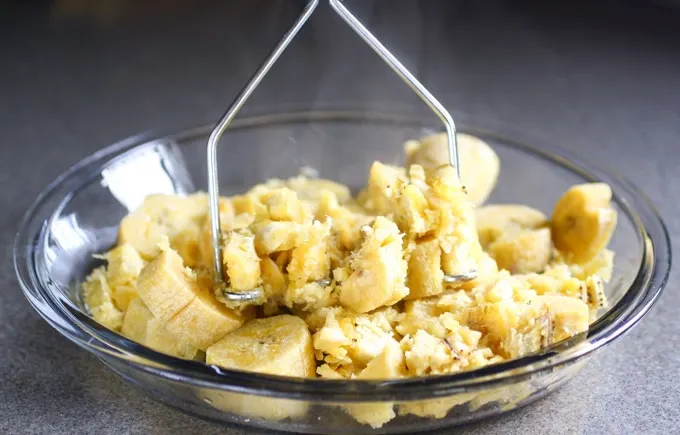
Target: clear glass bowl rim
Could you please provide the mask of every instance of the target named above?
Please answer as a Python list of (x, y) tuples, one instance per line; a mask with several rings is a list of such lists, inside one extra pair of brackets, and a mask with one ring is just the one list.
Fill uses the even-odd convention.
[[(520, 132), (503, 123), (484, 120), (485, 128), (461, 126), (459, 130), (473, 134), (477, 132), (544, 159), (594, 181), (601, 180), (610, 184), (614, 192), (614, 200), (633, 221), (644, 248), (637, 276), (621, 300), (596, 321), (588, 332), (532, 355), (470, 371), (453, 374), (383, 381), (300, 379), (229, 370), (194, 361), (186, 361), (153, 351), (101, 326), (67, 300), (42, 277), (35, 261), (37, 250), (45, 240), (47, 224), (77, 187), (87, 183), (91, 176), (132, 148), (160, 138), (182, 140), (193, 137), (208, 136), (213, 126), (209, 125), (169, 134), (149, 132), (134, 136), (109, 146), (83, 159), (54, 180), (36, 199), (24, 216), (14, 243), (14, 266), (22, 291), (36, 311), (51, 325), (70, 340), (101, 358), (123, 360), (131, 367), (173, 381), (200, 387), (250, 394), (327, 402), (404, 401), (446, 396), (519, 382), (537, 374), (552, 371), (582, 358), (609, 343), (637, 324), (657, 300), (666, 284), (671, 266), (671, 251), (669, 234), (657, 210), (640, 190), (619, 173), (602, 170), (573, 156), (563, 148), (536, 136), (530, 141), (526, 132)], [(422, 116), (391, 111), (331, 110), (313, 110), (256, 115), (235, 119), (229, 130), (248, 129), (273, 125), (316, 121), (358, 123), (378, 123), (433, 128), (433, 123)], [(530, 143), (541, 143), (541, 148), (533, 147)]]

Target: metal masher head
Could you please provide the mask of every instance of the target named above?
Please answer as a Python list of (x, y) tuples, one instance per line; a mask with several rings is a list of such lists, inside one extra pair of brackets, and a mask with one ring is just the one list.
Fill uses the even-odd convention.
[[(256, 300), (262, 298), (262, 288), (257, 288), (247, 291), (233, 291), (225, 281), (221, 253), (222, 236), (219, 214), (219, 188), (216, 152), (217, 146), (224, 132), (248, 99), (313, 13), (319, 4), (319, 0), (310, 0), (296, 20), (273, 49), (232, 103), (214, 128), (209, 138), (207, 148), (208, 189), (212, 247), (213, 249), (215, 286), (222, 290), (224, 298), (235, 303)], [(328, 0), (331, 7), (392, 69), (444, 123), (447, 135), (449, 158), (449, 164), (460, 174), (455, 124), (452, 117), (441, 104), (393, 54), (372, 34), (340, 0)], [(444, 282), (448, 284), (473, 280), (478, 273), (475, 269), (459, 275), (444, 275)], [(322, 286), (330, 285), (330, 280), (326, 279), (318, 282)]]

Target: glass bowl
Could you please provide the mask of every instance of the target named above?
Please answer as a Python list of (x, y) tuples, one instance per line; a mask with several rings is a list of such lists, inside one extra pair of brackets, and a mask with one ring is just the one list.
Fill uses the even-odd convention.
[[(665, 285), (672, 259), (665, 225), (644, 195), (617, 173), (601, 171), (575, 159), (544, 141), (537, 147), (507, 137), (523, 137), (499, 125), (479, 127), (461, 126), (459, 130), (484, 139), (499, 153), (502, 163), (500, 179), (490, 201), (529, 204), (549, 214), (558, 197), (572, 184), (599, 180), (611, 184), (620, 221), (610, 246), (617, 254), (612, 282), (606, 288), (611, 305), (585, 333), (523, 358), (457, 374), (385, 381), (297, 379), (234, 371), (160, 354), (103, 327), (91, 320), (79, 296), (79, 284), (96, 262), (92, 257), (114, 245), (119, 220), (152, 193), (186, 193), (206, 189), (206, 143), (211, 127), (198, 128), (171, 135), (141, 135), (119, 142), (86, 158), (51, 183), (28, 211), (17, 237), (14, 249), (16, 271), (26, 297), (41, 316), (64, 336), (95, 355), (120, 376), (162, 402), (195, 415), (227, 423), (311, 433), (407, 433), (466, 423), (522, 406), (550, 393), (576, 374), (594, 352), (632, 327), (645, 315)], [(303, 165), (317, 169), (322, 176), (360, 188), (374, 159), (399, 164), (404, 141), (437, 130), (437, 124), (413, 117), (380, 113), (315, 111), (262, 116), (236, 120), (223, 139), (218, 153), (221, 194), (237, 193), (269, 178), (296, 176)]]

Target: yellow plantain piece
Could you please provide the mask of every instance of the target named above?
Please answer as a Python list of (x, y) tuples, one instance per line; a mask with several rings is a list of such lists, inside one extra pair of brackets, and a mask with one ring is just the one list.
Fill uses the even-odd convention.
[(139, 294), (146, 305), (156, 318), (165, 323), (173, 317), (196, 297), (197, 287), (196, 276), (192, 271), (184, 267), (182, 258), (174, 250), (168, 249), (162, 252), (142, 269), (137, 284)]
[(450, 410), (457, 406), (465, 404), (471, 401), (476, 395), (476, 393), (460, 393), (453, 396), (439, 399), (432, 399), (401, 403), (399, 406), (399, 414), (402, 415), (412, 414), (421, 417), (430, 417), (440, 419), (444, 418)]
[(106, 273), (107, 281), (112, 290), (114, 303), (121, 311), (125, 311), (131, 301), (137, 297), (137, 291), (136, 282), (145, 263), (137, 251), (129, 244), (122, 244), (108, 252), (105, 256), (107, 263), (107, 269)]
[(306, 222), (310, 217), (310, 212), (299, 198), (296, 192), (287, 188), (279, 188), (267, 192), (261, 196), (262, 202), (267, 208), (270, 219), (274, 221), (290, 221), (300, 223)]
[[(359, 379), (395, 379), (405, 376), (404, 356), (398, 344), (395, 341), (394, 344), (387, 345), (379, 355), (371, 361), (357, 377)], [(386, 402), (378, 402), (360, 403), (348, 405), (344, 405), (344, 410), (360, 423), (369, 425), (373, 428), (379, 428), (391, 420), (396, 416), (394, 410), (394, 403)]]
[(361, 226), (366, 225), (370, 225), (374, 217), (369, 215), (357, 206), (354, 207), (341, 205), (337, 196), (330, 191), (324, 191), (319, 194), (319, 200), (315, 218), (320, 221), (324, 221), (329, 217), (332, 221), (332, 230), (336, 235), (338, 241), (336, 251), (342, 253), (356, 249), (361, 242)]
[(105, 267), (100, 267), (93, 271), (82, 285), (84, 300), (95, 321), (112, 330), (118, 331), (122, 324), (123, 314), (115, 305), (113, 301), (113, 293), (107, 281)]
[(363, 226), (364, 239), (359, 249), (353, 253), (348, 266), (341, 270), (335, 269), (336, 280), (340, 281), (339, 298), (340, 304), (360, 313), (371, 311), (382, 306), (393, 305), (408, 295), (409, 289), (404, 285), (407, 273), (407, 264), (402, 255), (402, 236), (396, 224), (383, 217), (377, 217), (371, 227)]
[(444, 165), (427, 172), (427, 182), (429, 189), (427, 194), (430, 208), (434, 214), (436, 223), (434, 227), (433, 236), (438, 239), (442, 250), (442, 270), (449, 275), (465, 274), (472, 270), (476, 270), (480, 279), (482, 268), (479, 263), (483, 261), (484, 254), (477, 235), (474, 211), (455, 172), (454, 168)]
[(507, 270), (513, 274), (522, 274), (543, 271), (550, 261), (552, 254), (552, 244), (550, 231), (547, 227), (535, 230), (531, 230), (509, 231), (505, 234), (494, 241), (489, 247), (487, 252), (496, 262), (498, 268)]
[(316, 365), (313, 352), (311, 335), (304, 321), (296, 316), (288, 315), (282, 315), (263, 319), (252, 320), (229, 334), (206, 349), (206, 362), (226, 368), (276, 375), (299, 377), (314, 377)]
[(290, 250), (300, 245), (305, 242), (308, 236), (308, 229), (306, 225), (288, 221), (273, 221), (264, 220), (254, 223), (251, 228), (255, 236), (255, 248), (258, 255), (265, 255)]
[(180, 340), (203, 350), (223, 337), (229, 332), (239, 327), (254, 314), (252, 309), (246, 310), (242, 313), (228, 308), (216, 300), (209, 286), (201, 286), (195, 273), (188, 269), (184, 268), (181, 257), (174, 251), (169, 249), (164, 251), (143, 269), (138, 280), (138, 291), (141, 298), (157, 320), (166, 327), (168, 331)]
[[(457, 137), (461, 179), (462, 183), (465, 187), (469, 200), (476, 206), (483, 204), (491, 193), (496, 184), (500, 171), (500, 159), (493, 149), (484, 141), (476, 137), (465, 134), (459, 133)], [(405, 143), (404, 148), (406, 156), (406, 167), (417, 164), (427, 169), (433, 169), (449, 163), (448, 141), (446, 133), (439, 133), (424, 137), (419, 140), (412, 140)]]
[(290, 251), (290, 260), (286, 268), (288, 275), (288, 287), (284, 294), (284, 305), (290, 308), (298, 307), (306, 311), (331, 305), (331, 296), (332, 286), (319, 283), (319, 281), (326, 280), (330, 278), (331, 256), (330, 242), (332, 222), (329, 218), (323, 223), (316, 221), (312, 222), (307, 228), (308, 239)]
[(397, 191), (397, 183), (406, 177), (406, 172), (404, 168), (388, 165), (378, 162), (374, 162), (370, 169), (368, 183), (365, 189), (358, 195), (357, 200), (360, 205), (366, 209), (376, 214), (387, 215), (393, 213), (393, 199)]
[(552, 217), (551, 225), (553, 242), (556, 248), (566, 256), (568, 261), (580, 264), (588, 262), (598, 255), (609, 243), (617, 223), (617, 213), (611, 205), (612, 192), (609, 185), (602, 183), (589, 183), (571, 187), (559, 200), (555, 206)]
[(225, 271), (230, 288), (236, 292), (243, 291), (249, 291), (259, 287), (262, 281), (261, 276), (260, 263), (260, 259), (257, 255), (255, 248), (255, 236), (248, 230), (240, 230), (238, 231), (231, 231), (226, 234), (226, 239), (222, 249), (223, 263), (225, 266)]
[(480, 331), (485, 335), (485, 339), (495, 353), (505, 358), (514, 358), (531, 353), (582, 332), (588, 329), (590, 318), (589, 308), (584, 302), (576, 298), (558, 295), (545, 295), (533, 297), (530, 304), (509, 301), (502, 301), (490, 303), (468, 309), (464, 321), (473, 328)]
[(205, 194), (199, 193), (186, 197), (159, 194), (148, 196), (139, 208), (125, 217), (121, 222), (119, 229), (118, 240), (119, 245), (128, 243), (134, 247), (145, 260), (150, 260), (160, 253), (159, 243), (166, 237), (170, 240), (171, 246), (178, 234), (193, 226), (199, 228), (203, 222), (207, 213), (207, 198)]
[[(255, 216), (251, 214), (247, 213), (236, 214), (232, 201), (226, 198), (219, 198), (219, 214), (221, 230), (223, 235), (231, 231), (237, 231), (246, 229), (254, 222)], [(200, 229), (199, 249), (200, 265), (208, 270), (212, 271), (214, 267), (213, 262), (212, 237), (211, 230), (211, 221), (207, 215)], [(179, 251), (180, 255), (183, 253)]]
[(433, 238), (416, 241), (416, 246), (410, 256), (408, 264), (408, 285), (410, 292), (406, 299), (417, 299), (437, 295), (443, 292), (443, 280), (444, 274), (441, 268), (441, 258), (442, 252), (438, 240)]
[(273, 421), (277, 422), (286, 419), (299, 419), (304, 417), (309, 408), (309, 404), (302, 400), (294, 400), (275, 397), (256, 396), (250, 393), (235, 393), (224, 391), (210, 390), (206, 390), (200, 394), (201, 399), (220, 411), (231, 413), (240, 417), (259, 419)]
[(318, 178), (306, 174), (302, 174), (295, 177), (285, 180), (275, 178), (255, 186), (249, 190), (249, 193), (259, 194), (268, 192), (276, 189), (285, 188), (289, 189), (296, 193), (300, 200), (311, 203), (317, 203), (320, 199), (320, 195), (324, 192), (329, 192), (335, 195), (341, 204), (347, 203), (352, 199), (350, 189), (346, 186), (331, 180)]
[(159, 352), (185, 359), (191, 359), (195, 358), (198, 352), (197, 348), (185, 342), (178, 340), (178, 338), (168, 332), (166, 328), (158, 321), (148, 309), (140, 297), (131, 301), (124, 317), (121, 332), (128, 338)]
[(553, 248), (551, 238), (551, 234), (547, 217), (541, 212), (528, 206), (511, 204), (497, 204), (480, 207), (475, 211), (478, 235), (483, 248), (496, 261), (498, 268), (507, 270), (514, 274), (523, 274), (543, 271), (551, 260)]
[[(209, 347), (206, 352), (206, 362), (226, 368), (274, 375), (298, 377), (314, 377), (316, 365), (312, 348), (310, 332), (302, 319), (289, 315), (282, 315), (263, 319), (256, 319), (247, 323), (242, 327), (225, 336), (222, 340)], [(209, 391), (206, 396), (211, 404), (218, 409), (246, 417), (277, 421), (289, 418), (300, 418), (306, 414), (308, 407), (307, 402), (276, 398), (262, 397), (246, 394)]]
[(536, 298), (536, 303), (544, 305), (550, 317), (551, 329), (550, 344), (558, 342), (585, 331), (587, 331), (590, 321), (590, 314), (587, 304), (578, 299), (559, 295), (544, 295)]
[(310, 201), (315, 203), (320, 200), (320, 195), (324, 192), (330, 192), (336, 196), (340, 204), (344, 204), (348, 202), (352, 199), (350, 189), (346, 186), (331, 180), (316, 178), (310, 178), (302, 176), (298, 176), (288, 180), (287, 185), (291, 190), (295, 191), (302, 200)]
[(508, 229), (518, 229), (535, 230), (549, 226), (549, 221), (545, 214), (540, 211), (526, 205), (510, 204), (491, 204), (480, 207), (475, 210), (475, 219), (480, 242), (486, 250), (491, 243), (504, 234)]
[(272, 301), (278, 305), (282, 303), (285, 291), (287, 287), (287, 276), (282, 268), (280, 268), (272, 258), (268, 256), (265, 256), (260, 259), (261, 272), (265, 296), (268, 301)]
[(168, 331), (180, 340), (191, 344), (202, 350), (206, 350), (209, 346), (223, 338), (226, 334), (238, 328), (246, 322), (254, 317), (255, 311), (254, 307), (247, 307), (240, 311), (231, 309), (216, 299), (210, 288), (202, 287), (197, 287), (195, 291), (195, 298), (170, 319), (165, 325)]

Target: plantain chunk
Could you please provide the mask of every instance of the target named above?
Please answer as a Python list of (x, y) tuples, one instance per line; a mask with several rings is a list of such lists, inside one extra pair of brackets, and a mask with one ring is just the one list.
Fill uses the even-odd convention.
[(206, 352), (206, 360), (208, 364), (213, 364), (227, 368), (275, 375), (301, 377), (314, 377), (316, 366), (312, 345), (312, 338), (306, 323), (300, 318), (290, 315), (281, 315), (264, 319), (256, 319), (247, 323), (242, 327), (228, 334), (224, 338), (210, 346)]
[(611, 205), (612, 192), (610, 186), (604, 183), (590, 183), (573, 186), (558, 201), (553, 212), (551, 225), (553, 242), (558, 250), (565, 254), (570, 261), (578, 264), (587, 263), (595, 257), (607, 246), (614, 232), (617, 222), (617, 214)]
[(409, 291), (405, 284), (407, 269), (407, 264), (402, 255), (402, 237), (396, 225), (392, 222), (383, 217), (377, 217), (372, 227), (364, 227), (365, 238), (359, 249), (354, 254), (347, 269), (336, 274), (347, 276), (340, 285), (340, 304), (360, 313), (371, 311), (382, 306), (392, 305), (407, 296)]
[[(458, 133), (457, 138), (461, 180), (466, 189), (470, 201), (477, 206), (483, 204), (491, 193), (497, 182), (500, 171), (500, 158), (487, 143), (476, 137)], [(404, 146), (407, 166), (415, 164), (421, 165), (426, 169), (432, 169), (449, 163), (447, 134), (441, 133), (424, 137), (417, 141), (408, 141)]]

